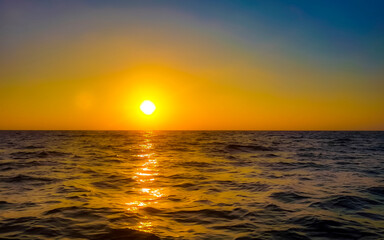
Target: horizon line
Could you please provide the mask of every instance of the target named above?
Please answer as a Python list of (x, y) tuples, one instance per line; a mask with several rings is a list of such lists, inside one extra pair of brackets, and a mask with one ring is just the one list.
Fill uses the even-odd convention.
[(384, 131), (384, 130), (353, 130), (349, 129), (341, 130), (334, 130), (330, 129), (326, 130), (293, 130), (271, 130), (243, 129), (245, 130), (237, 129), (169, 129), (165, 130), (161, 129), (0, 129), (0, 131), (260, 131), (258, 132), (265, 131), (274, 131), (278, 132), (281, 131), (292, 132), (296, 131), (307, 132), (317, 132), (315, 131), (334, 132), (340, 131), (351, 132), (356, 131), (363, 132), (380, 132)]

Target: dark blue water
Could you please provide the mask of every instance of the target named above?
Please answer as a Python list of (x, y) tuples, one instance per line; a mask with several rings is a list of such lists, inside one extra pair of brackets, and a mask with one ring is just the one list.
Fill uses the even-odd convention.
[(145, 132), (125, 131), (0, 131), (0, 239), (212, 239), (384, 239), (384, 132), (272, 132), (206, 131)]

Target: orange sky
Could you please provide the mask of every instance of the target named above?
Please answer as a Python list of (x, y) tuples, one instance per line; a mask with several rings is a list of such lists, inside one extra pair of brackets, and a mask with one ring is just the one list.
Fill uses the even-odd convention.
[[(178, 9), (143, 6), (123, 8), (79, 6), (73, 11), (69, 6), (60, 8), (58, 16), (39, 16), (41, 10), (53, 6), (42, 6), (37, 10), (29, 5), (16, 4), (6, 3), (7, 14), (3, 14), (3, 31), (7, 37), (3, 38), (1, 48), (4, 54), (0, 58), (0, 129), (51, 129), (133, 130), (138, 129), (180, 130), (384, 130), (384, 88), (382, 70), (370, 69), (347, 59), (338, 59), (332, 55), (323, 55), (309, 47), (293, 44), (287, 36), (274, 29), (276, 33), (267, 32), (269, 26), (253, 33), (237, 32), (236, 25), (231, 26), (221, 21), (207, 20)], [(147, 116), (140, 112), (139, 107), (143, 100), (153, 100), (157, 108), (153, 115)]]

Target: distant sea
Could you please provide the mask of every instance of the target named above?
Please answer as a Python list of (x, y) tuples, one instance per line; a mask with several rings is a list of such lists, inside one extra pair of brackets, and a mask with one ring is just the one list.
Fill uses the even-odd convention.
[(339, 132), (227, 131), (0, 131), (0, 239), (91, 239), (100, 240), (137, 239), (238, 239), (384, 239), (384, 132)]

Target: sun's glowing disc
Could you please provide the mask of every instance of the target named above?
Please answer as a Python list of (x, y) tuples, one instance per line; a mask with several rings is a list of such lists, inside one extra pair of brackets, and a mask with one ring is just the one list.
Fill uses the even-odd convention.
[(145, 100), (140, 106), (141, 111), (145, 114), (147, 115), (151, 115), (156, 109), (156, 107), (153, 102), (149, 101), (150, 100)]

